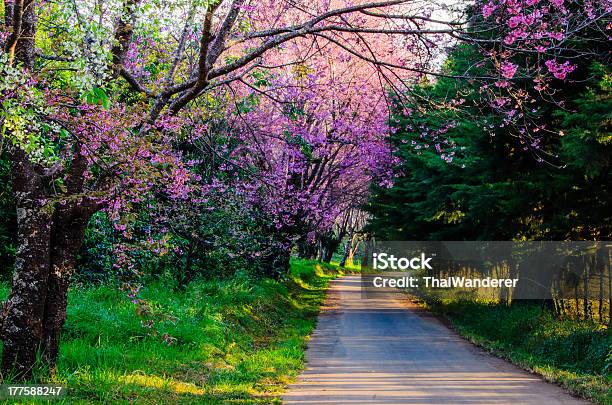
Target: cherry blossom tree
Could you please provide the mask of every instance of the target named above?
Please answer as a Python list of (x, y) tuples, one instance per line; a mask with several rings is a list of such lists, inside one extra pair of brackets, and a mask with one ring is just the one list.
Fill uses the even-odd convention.
[(604, 53), (609, 58), (608, 44), (611, 33), (610, 17), (612, 12), (612, 1), (570, 0), (484, 0), (476, 2), (471, 19), (472, 24), (467, 34), (458, 37), (478, 46), (485, 59), (476, 69), (485, 67), (495, 79), (483, 83), (480, 91), (488, 106), (496, 110), (503, 118), (503, 125), (514, 133), (524, 151), (529, 151), (540, 161), (550, 162), (552, 158), (545, 148), (550, 139), (558, 138), (559, 134), (551, 133), (542, 122), (546, 104), (553, 103), (563, 107), (563, 87), (572, 82), (572, 73), (576, 69), (578, 59), (600, 59)]
[[(440, 31), (427, 28), (409, 28), (392, 23), (389, 15), (406, 1), (397, 0), (356, 3), (321, 3), (312, 8), (307, 5), (239, 0), (218, 2), (72, 1), (42, 2), (31, 0), (5, 0), (1, 40), (3, 47), (2, 116), (3, 137), (12, 145), (13, 179), (18, 215), (18, 247), (12, 293), (5, 304), (2, 330), (4, 371), (14, 370), (19, 378), (27, 378), (32, 371), (37, 351), (41, 350), (45, 361), (53, 368), (57, 355), (59, 333), (65, 319), (66, 295), (85, 227), (92, 214), (100, 209), (107, 209), (120, 228), (125, 226), (117, 215), (159, 185), (166, 184), (164, 191), (176, 198), (185, 198), (189, 173), (180, 163), (180, 158), (167, 149), (184, 128), (185, 107), (196, 106), (216, 89), (237, 81), (264, 64), (268, 52), (280, 49), (291, 41), (308, 37), (338, 35), (334, 40), (339, 47), (349, 49), (348, 40), (363, 35), (433, 35)], [(367, 12), (376, 13), (371, 17), (381, 22), (375, 27), (357, 25), (358, 17)]]
[(242, 187), (251, 204), (263, 211), (273, 225), (273, 232), (280, 237), (279, 245), (288, 266), (289, 247), (298, 240), (303, 247), (330, 236), (345, 213), (358, 207), (367, 200), (369, 185), (373, 182), (381, 183), (389, 180), (393, 159), (388, 141), (388, 113), (384, 88), (379, 85), (376, 72), (365, 75), (361, 64), (350, 57), (343, 61), (324, 58), (323, 53), (305, 63), (261, 78), (259, 87), (248, 85), (241, 90), (247, 93), (242, 99), (249, 102), (237, 105), (233, 111), (237, 137), (242, 144), (232, 153), (238, 167), (252, 167), (257, 175), (248, 177)]

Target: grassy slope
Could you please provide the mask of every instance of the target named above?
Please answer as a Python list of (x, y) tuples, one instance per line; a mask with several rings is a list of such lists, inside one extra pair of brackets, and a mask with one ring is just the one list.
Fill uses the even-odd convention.
[[(68, 318), (63, 339), (57, 376), (53, 380), (65, 384), (71, 389), (67, 403), (219, 403), (227, 404), (280, 403), (278, 396), (304, 365), (304, 350), (307, 337), (314, 328), (317, 314), (329, 280), (338, 274), (336, 267), (304, 261), (293, 261), (289, 279), (283, 283), (267, 280), (252, 282), (244, 280), (193, 282), (185, 292), (178, 293), (160, 285), (143, 288), (139, 295), (141, 303), (136, 305), (116, 288), (104, 286), (73, 290), (70, 295)], [(149, 321), (153, 321), (153, 328), (142, 327)]]
[(602, 404), (612, 404), (612, 334), (604, 327), (590, 322), (555, 319), (550, 313), (541, 311), (538, 306), (503, 306), (483, 303), (447, 301), (425, 304), (434, 312), (447, 318), (459, 333), (477, 345), (524, 368), (541, 375), (548, 380), (560, 384), (573, 393)]

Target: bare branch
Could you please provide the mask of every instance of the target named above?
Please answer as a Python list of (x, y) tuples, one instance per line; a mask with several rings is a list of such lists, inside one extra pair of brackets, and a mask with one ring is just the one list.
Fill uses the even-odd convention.
[(209, 5), (205, 15), (200, 44), (197, 78), (194, 81), (192, 86), (183, 94), (176, 99), (169, 107), (171, 113), (175, 114), (197, 96), (203, 88), (205, 88), (207, 83), (209, 67), (208, 62), (208, 50), (213, 38), (212, 32), (212, 25), (214, 14), (219, 4), (214, 5)]
[(42, 59), (53, 61), (66, 62), (74, 62), (75, 60), (74, 58), (61, 56), (44, 54), (38, 51), (37, 50), (36, 55), (36, 56)]
[(482, 76), (472, 76), (468, 77), (438, 73), (428, 70), (399, 65), (374, 59), (362, 54), (352, 49), (326, 34), (317, 33), (314, 35), (320, 36), (324, 38), (353, 55), (361, 59), (374, 65), (383, 66), (389, 68), (393, 68), (403, 70), (440, 77), (459, 79), (463, 79), (467, 78), (475, 80), (498, 80), (498, 77)]
[(389, 7), (387, 6), (397, 5), (410, 2), (407, 0), (389, 0), (391, 1), (374, 2), (331, 10), (316, 16), (302, 24), (294, 26), (275, 29), (265, 30), (253, 33), (241, 38), (242, 40), (268, 37), (297, 31), (305, 27), (313, 27), (318, 23), (323, 21), (331, 17), (336, 17), (345, 14), (376, 8)]
[(124, 78), (134, 89), (152, 96), (152, 92), (149, 91), (124, 67), (125, 57), (131, 43), (134, 26), (133, 28), (134, 13), (141, 0), (125, 0), (123, 4), (122, 14), (118, 16), (115, 23), (114, 38), (115, 42), (112, 47), (111, 51), (112, 59), (112, 70), (115, 77), (120, 76)]
[(212, 66), (223, 51), (225, 47), (226, 40), (237, 19), (240, 10), (245, 1), (246, 0), (234, 0), (231, 5), (229, 11), (214, 38), (207, 56), (207, 62), (209, 67)]
[[(171, 114), (175, 114), (188, 103), (196, 97), (206, 85), (209, 80), (228, 74), (244, 67), (271, 49), (290, 40), (320, 31), (333, 31), (337, 26), (315, 27), (316, 24), (329, 18), (358, 11), (407, 3), (407, 0), (393, 0), (369, 3), (331, 10), (316, 16), (304, 23), (296, 26), (264, 31), (250, 35), (248, 39), (271, 37), (261, 45), (235, 61), (219, 68), (213, 69), (212, 66), (223, 50), (226, 38), (237, 17), (240, 8), (245, 0), (234, 0), (213, 44), (209, 45), (207, 41), (201, 42), (199, 70), (197, 78), (188, 81), (163, 91), (163, 96), (168, 97), (181, 92), (185, 92), (174, 101), (169, 107)], [(202, 39), (211, 40), (205, 26)], [(211, 6), (207, 15), (215, 11)], [(208, 46), (211, 46), (211, 51), (208, 56)], [(202, 57), (206, 58), (203, 64)], [(377, 34), (381, 30), (375, 30)], [(402, 32), (393, 32), (399, 34)]]
[(439, 20), (421, 16), (413, 15), (392, 14), (378, 13), (365, 10), (360, 11), (360, 12), (369, 16), (378, 17), (386, 19), (393, 19), (414, 20), (418, 20), (423, 21), (445, 25), (454, 26), (462, 26), (466, 24), (464, 22), (460, 22)]
[[(194, 18), (196, 9), (195, 5), (192, 4), (186, 20), (183, 29), (172, 64), (168, 71), (165, 81), (164, 89), (171, 89), (173, 86), (175, 73), (178, 65), (183, 55), (189, 30), (189, 26), (192, 22)], [(162, 110), (168, 102), (172, 93), (166, 95), (166, 92), (162, 91), (157, 96), (154, 104), (149, 113), (147, 121), (149, 124), (153, 124), (158, 117)]]
[(119, 75), (125, 79), (131, 87), (137, 91), (145, 94), (149, 96), (153, 96), (155, 95), (152, 91), (148, 89), (132, 74), (128, 71), (125, 67), (121, 66), (119, 71)]

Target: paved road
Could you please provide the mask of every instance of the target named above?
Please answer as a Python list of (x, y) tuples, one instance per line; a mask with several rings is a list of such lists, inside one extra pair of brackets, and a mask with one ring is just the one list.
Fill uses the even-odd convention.
[(334, 281), (330, 290), (327, 306), (322, 313), (307, 352), (308, 367), (284, 397), (284, 404), (536, 404), (586, 404), (565, 393), (560, 387), (546, 382), (504, 361), (489, 355), (464, 340), (426, 312), (421, 310), (398, 293), (390, 293), (383, 297), (362, 299), (359, 276), (349, 276)]

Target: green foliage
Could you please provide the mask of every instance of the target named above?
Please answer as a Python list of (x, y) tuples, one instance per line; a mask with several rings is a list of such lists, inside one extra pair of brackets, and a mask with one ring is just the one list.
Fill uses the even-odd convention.
[(106, 109), (110, 108), (110, 100), (105, 90), (98, 87), (94, 87), (87, 91), (83, 93), (83, 97), (86, 102), (91, 105), (102, 105)]
[[(480, 100), (479, 89), (473, 84), (442, 77), (433, 85), (425, 83), (413, 89), (396, 107), (391, 123), (397, 128), (393, 140), (400, 163), (397, 168), (397, 176), (391, 189), (375, 188), (369, 208), (374, 217), (369, 228), (377, 236), (390, 240), (412, 239), (423, 240), (606, 239), (612, 234), (612, 222), (610, 204), (610, 179), (612, 148), (610, 125), (612, 112), (609, 68), (594, 62), (583, 81), (564, 89), (564, 96), (567, 100), (564, 109), (553, 104), (540, 106), (548, 113), (542, 119), (552, 135), (545, 137), (539, 153), (548, 157), (548, 162), (529, 152), (529, 148), (506, 129), (502, 118)], [(461, 74), (472, 66), (479, 56), (473, 47), (462, 45), (450, 54), (445, 66), (448, 74)], [(438, 134), (437, 140), (432, 140), (431, 133)]]
[(18, 67), (8, 65), (8, 55), (3, 52), (0, 56), (0, 92), (10, 94), (10, 98), (5, 96), (0, 104), (0, 131), (1, 147), (16, 145), (22, 148), (30, 157), (32, 161), (43, 164), (57, 161), (57, 146), (53, 141), (53, 137), (59, 133), (60, 129), (59, 125), (40, 119), (49, 114), (53, 108), (47, 104), (42, 90)]
[[(57, 374), (52, 381), (69, 385), (70, 389), (66, 403), (208, 403), (275, 403), (284, 385), (292, 380), (303, 366), (306, 337), (314, 328), (319, 307), (324, 297), (328, 281), (339, 274), (335, 267), (306, 261), (294, 261), (286, 282), (238, 277), (231, 279), (193, 282), (183, 291), (172, 290), (160, 283), (144, 286), (137, 295), (135, 303), (123, 292), (112, 285), (78, 288), (70, 291), (67, 322), (64, 329)], [(2, 296), (8, 295), (8, 288), (2, 287)]]
[(100, 282), (107, 281), (112, 278), (115, 274), (113, 267), (116, 258), (113, 253), (113, 244), (116, 240), (116, 236), (113, 228), (105, 213), (99, 212), (92, 217), (86, 229), (83, 249), (78, 259), (77, 272), (76, 276), (77, 282)]

